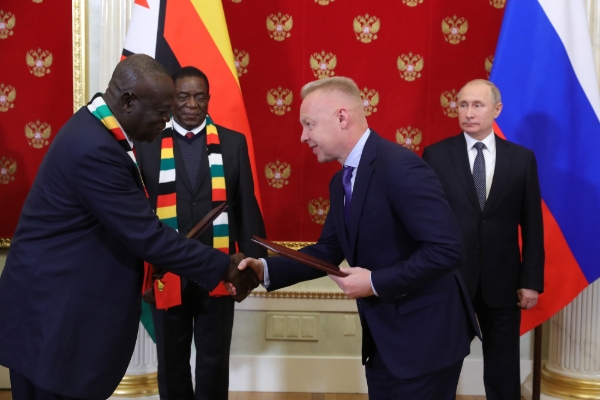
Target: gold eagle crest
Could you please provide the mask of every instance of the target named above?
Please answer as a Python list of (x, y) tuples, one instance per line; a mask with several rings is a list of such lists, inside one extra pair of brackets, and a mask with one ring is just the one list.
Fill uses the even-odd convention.
[(413, 55), (413, 53), (409, 51), (408, 55), (404, 54), (398, 57), (397, 62), (397, 67), (400, 72), (400, 76), (405, 80), (410, 82), (415, 80), (421, 77), (421, 72), (424, 65), (424, 61), (423, 57), (417, 54)]
[(334, 0), (314, 0), (315, 2), (316, 3), (322, 6), (326, 6), (332, 2), (336, 1)]
[(266, 21), (266, 25), (269, 32), (271, 38), (277, 41), (282, 41), (291, 36), (289, 31), (292, 29), (293, 23), (293, 17), (287, 14), (283, 15), (280, 11), (277, 15), (273, 14), (267, 17)]
[(50, 73), (50, 66), (52, 65), (53, 59), (52, 53), (48, 51), (43, 51), (38, 48), (38, 51), (30, 50), (26, 55), (26, 61), (31, 73), (38, 77), (43, 77), (45, 74)]
[(48, 140), (51, 134), (51, 126), (47, 123), (41, 123), (39, 120), (35, 122), (29, 122), (25, 127), (25, 136), (27, 137), (29, 145), (36, 149), (40, 149), (49, 144)]
[(277, 159), (276, 162), (271, 162), (265, 165), (265, 175), (267, 179), (269, 186), (276, 188), (281, 188), (289, 183), (288, 179), (291, 174), (291, 165), (285, 162), (281, 162)]
[(440, 103), (443, 109), (444, 114), (449, 117), (454, 118), (458, 116), (457, 99), (458, 95), (454, 89), (450, 91), (446, 91), (442, 93), (440, 99)]
[(404, 5), (405, 3), (407, 6), (414, 7), (418, 5), (423, 3), (423, 0), (402, 0)]
[(0, 184), (7, 184), (15, 179), (14, 174), (16, 173), (17, 165), (16, 161), (10, 158), (2, 156), (0, 160)]
[(38, 4), (43, 2), (43, 0), (31, 0), (35, 3), (39, 3)]
[(16, 23), (16, 17), (10, 12), (5, 12), (2, 10), (0, 10), (0, 39), (5, 39), (9, 36), (13, 35), (13, 29)]
[(289, 106), (293, 100), (293, 92), (289, 89), (282, 89), (280, 86), (276, 89), (271, 89), (267, 94), (267, 101), (270, 106), (271, 112), (279, 116), (283, 115), (291, 110)]
[(363, 105), (365, 112), (365, 116), (368, 116), (377, 111), (377, 106), (379, 102), (379, 92), (373, 89), (369, 90), (366, 86), (360, 93)]
[(445, 41), (446, 41), (452, 44), (457, 44), (466, 39), (465, 35), (468, 30), (468, 21), (464, 18), (459, 18), (455, 15), (452, 17), (448, 17), (443, 20), (441, 24), (443, 34), (445, 35)]
[(333, 70), (337, 64), (337, 60), (336, 56), (332, 53), (325, 53), (325, 50), (320, 53), (315, 53), (310, 56), (310, 65), (313, 71), (313, 75), (319, 79), (327, 78), (335, 75), (335, 72)]
[(490, 5), (491, 5), (496, 8), (500, 9), (505, 7), (506, 1), (507, 0), (490, 0)]
[(230, 0), (234, 3), (241, 3), (242, 0)]
[(243, 74), (248, 72), (247, 67), (249, 65), (250, 59), (249, 55), (246, 51), (234, 49), (234, 63), (237, 71), (238, 77), (241, 77)]
[(363, 16), (356, 16), (353, 22), (353, 26), (356, 38), (363, 43), (369, 43), (373, 40), (375, 40), (378, 38), (377, 34), (380, 29), (381, 24), (379, 18), (375, 16), (370, 16), (367, 14)]
[(409, 127), (398, 129), (396, 133), (396, 141), (403, 146), (415, 152), (419, 150), (419, 145), (422, 140), (422, 133), (419, 129)]
[(5, 85), (2, 83), (0, 83), (0, 112), (5, 112), (14, 107), (13, 103), (16, 97), (16, 90), (13, 86), (9, 85)]
[(493, 55), (489, 55), (485, 60), (484, 64), (486, 73), (487, 73), (487, 78), (488, 80), (490, 76), (494, 58)]
[(314, 199), (309, 201), (308, 206), (308, 211), (312, 221), (319, 225), (323, 225), (324, 223), (330, 208), (330, 203), (329, 199), (324, 199), (320, 196), (318, 199)]

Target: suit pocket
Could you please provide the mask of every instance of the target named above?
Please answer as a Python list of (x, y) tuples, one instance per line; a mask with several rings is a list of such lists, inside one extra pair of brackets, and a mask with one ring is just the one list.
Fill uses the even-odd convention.
[(430, 306), (441, 302), (448, 299), (448, 293), (439, 293), (426, 296), (419, 297), (415, 299), (398, 305), (397, 308), (398, 312), (403, 315), (406, 315), (425, 308)]

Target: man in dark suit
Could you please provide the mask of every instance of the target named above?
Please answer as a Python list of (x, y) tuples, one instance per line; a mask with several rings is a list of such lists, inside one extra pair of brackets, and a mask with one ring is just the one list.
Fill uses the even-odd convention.
[[(459, 122), (464, 132), (428, 147), (424, 151), (423, 158), (437, 173), (449, 202), (459, 222), (466, 256), (460, 270), (473, 302), (483, 336), (484, 380), (487, 399), (520, 400), (520, 380), (519, 333), (521, 309), (529, 310), (536, 305), (538, 296), (543, 290), (544, 251), (541, 200), (535, 156), (532, 151), (497, 137), (493, 131), (493, 122), (502, 110), (500, 92), (493, 83), (485, 80), (477, 80), (467, 83), (458, 93)], [(519, 228), (522, 236), (522, 249), (519, 248)]]
[[(336, 77), (309, 83), (300, 91), (303, 100), (300, 111), (300, 120), (303, 127), (301, 141), (308, 144), (320, 163), (337, 160), (345, 167), (336, 173), (330, 183), (330, 210), (318, 242), (300, 251), (336, 265), (346, 259), (353, 268), (341, 268), (349, 276), (342, 278), (331, 276), (349, 297), (356, 298), (363, 331), (363, 362), (366, 366), (366, 374), (370, 399), (409, 399), (454, 400), (463, 359), (469, 352), (470, 337), (476, 326), (467, 293), (456, 270), (462, 259), (462, 247), (457, 224), (435, 173), (414, 153), (382, 138), (368, 127), (358, 88), (350, 78)], [(238, 268), (253, 267), (269, 291), (323, 276), (325, 273), (282, 257), (265, 260), (245, 259)]]
[[(182, 279), (181, 284), (181, 304), (164, 310), (153, 306), (153, 316), (157, 342), (159, 391), (161, 399), (215, 400), (228, 399), (229, 358), (234, 316), (234, 301), (228, 294), (212, 293)], [(213, 206), (211, 168), (207, 145), (207, 132), (212, 121), (207, 118), (210, 98), (209, 81), (205, 74), (194, 67), (185, 67), (174, 74), (175, 94), (171, 119), (162, 135), (162, 139), (149, 143), (140, 143), (138, 150), (138, 160), (148, 191), (152, 208), (157, 209), (157, 198), (162, 194), (160, 176), (166, 172), (161, 167), (161, 148), (168, 139), (172, 145), (175, 170), (171, 180), (175, 185), (178, 231), (185, 236)], [(266, 256), (266, 251), (251, 241), (252, 235), (265, 236), (263, 220), (254, 193), (254, 186), (245, 135), (214, 124), (220, 143), (219, 153), (211, 153), (211, 158), (221, 154), (225, 180), (229, 237), (226, 251), (230, 254), (236, 253), (236, 244), (243, 253), (253, 257)], [(195, 395), (191, 379), (190, 359), (192, 337), (196, 346)], [(198, 239), (211, 247), (214, 243), (213, 231), (208, 229)]]
[(45, 156), (24, 206), (0, 281), (0, 363), (10, 369), (12, 395), (15, 400), (48, 399), (106, 399), (111, 395), (124, 375), (136, 342), (139, 321), (144, 260), (193, 280), (197, 284), (211, 291), (223, 279), (234, 279), (243, 294), (251, 282), (239, 282), (226, 271), (238, 272), (232, 257), (202, 243), (184, 238), (158, 220), (150, 207), (131, 146), (131, 140), (152, 141), (165, 127), (173, 101), (174, 87), (168, 72), (152, 58), (144, 55), (134, 55), (120, 62), (115, 69), (106, 93), (96, 95), (87, 107), (82, 107), (60, 130)]

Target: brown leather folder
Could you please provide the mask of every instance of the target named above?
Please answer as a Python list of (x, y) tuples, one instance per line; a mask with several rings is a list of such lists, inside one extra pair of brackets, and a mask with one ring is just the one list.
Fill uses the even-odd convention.
[(344, 277), (348, 275), (341, 271), (339, 267), (312, 256), (306, 254), (301, 252), (290, 249), (286, 247), (259, 237), (253, 235), (252, 241), (268, 249), (277, 254), (309, 266), (323, 271), (329, 274)]
[(189, 231), (186, 237), (194, 239), (198, 237), (221, 213), (227, 209), (227, 203), (222, 203), (222, 204), (214, 208), (208, 213), (206, 214), (204, 218)]

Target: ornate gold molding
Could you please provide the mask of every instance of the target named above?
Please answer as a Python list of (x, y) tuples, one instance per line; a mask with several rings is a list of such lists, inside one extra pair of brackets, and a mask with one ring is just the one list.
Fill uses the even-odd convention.
[(291, 291), (280, 290), (272, 292), (256, 291), (250, 292), (250, 296), (254, 297), (263, 298), (279, 298), (294, 299), (337, 300), (351, 300), (342, 292), (313, 292)]
[(9, 238), (0, 238), (0, 249), (7, 249), (10, 247), (11, 239)]
[(563, 399), (587, 399), (591, 400), (600, 398), (600, 381), (594, 381), (569, 377), (561, 375), (547, 369), (546, 364), (544, 364), (542, 369), (541, 386), (541, 392), (545, 394)]
[(129, 398), (151, 396), (158, 395), (159, 391), (158, 392), (157, 372), (139, 375), (125, 375), (112, 395), (118, 397), (125, 397)]
[(73, 60), (73, 108), (74, 112), (87, 103), (87, 79), (86, 44), (87, 40), (86, 33), (86, 0), (72, 0), (72, 38)]

